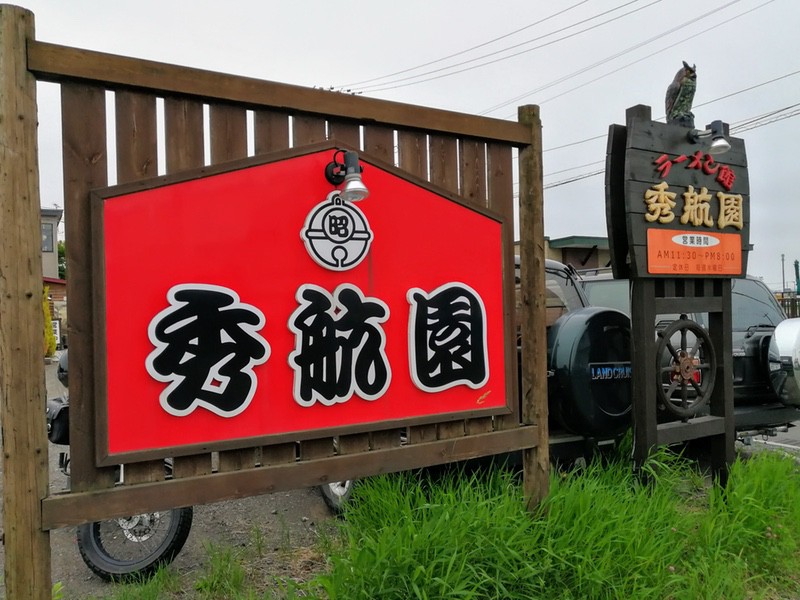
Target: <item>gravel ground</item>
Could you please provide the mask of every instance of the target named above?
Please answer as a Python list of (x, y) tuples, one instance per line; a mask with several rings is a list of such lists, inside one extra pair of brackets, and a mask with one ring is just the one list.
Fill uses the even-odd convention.
[[(223, 548), (242, 549), (268, 580), (270, 576), (302, 578), (320, 568), (322, 559), (315, 547), (320, 533), (333, 518), (317, 489), (305, 489), (265, 495), (195, 507), (192, 528), (185, 546), (173, 564), (175, 569), (187, 581), (191, 581), (193, 573), (200, 571), (208, 562), (208, 544)], [(77, 547), (75, 527), (51, 531), (52, 581), (64, 584), (64, 599), (102, 598), (109, 595), (112, 587), (97, 576), (85, 566)], [(64, 447), (50, 444), (51, 491), (62, 491), (67, 480), (58, 470), (58, 454)], [(45, 366), (49, 397), (61, 395), (65, 391), (55, 376), (56, 364)], [(0, 580), (0, 598), (5, 598), (5, 587)], [(4, 564), (4, 548), (0, 545), (0, 564)]]

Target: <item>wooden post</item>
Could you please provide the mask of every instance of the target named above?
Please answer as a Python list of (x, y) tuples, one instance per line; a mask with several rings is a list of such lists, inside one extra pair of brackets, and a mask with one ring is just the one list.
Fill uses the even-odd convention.
[(41, 503), (48, 491), (48, 449), (44, 419), (45, 397), (43, 331), (40, 208), (38, 180), (36, 87), (34, 77), (27, 71), (26, 42), (34, 37), (34, 18), (31, 12), (15, 6), (0, 5), (0, 299), (0, 422), (2, 426), (5, 565), (6, 597), (44, 600), (51, 598), (49, 533), (42, 530)]
[(546, 345), (545, 320), (545, 295), (543, 193), (542, 141), (539, 107), (535, 105), (519, 107), (518, 120), (531, 128), (531, 145), (521, 148), (519, 158), (520, 184), (519, 200), (520, 204), (522, 318), (521, 322), (522, 356), (521, 418), (524, 424), (538, 426), (538, 446), (524, 451), (524, 492), (531, 510), (549, 493), (549, 446)]

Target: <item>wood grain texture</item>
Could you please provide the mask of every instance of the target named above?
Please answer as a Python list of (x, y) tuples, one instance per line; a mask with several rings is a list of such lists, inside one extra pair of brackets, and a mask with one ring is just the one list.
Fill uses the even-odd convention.
[(525, 424), (535, 424), (538, 429), (538, 446), (523, 452), (523, 486), (528, 505), (531, 509), (548, 495), (550, 466), (549, 459), (548, 398), (547, 379), (547, 336), (544, 325), (546, 321), (545, 294), (545, 265), (544, 246), (541, 242), (544, 238), (544, 208), (541, 123), (538, 106), (525, 106), (519, 108), (519, 120), (531, 128), (532, 145), (520, 151), (519, 161), (520, 179), (521, 280), (523, 314), (521, 319), (522, 359), (521, 421)]
[(62, 134), (66, 242), (70, 249), (67, 253), (67, 293), (72, 307), (69, 320), (70, 404), (70, 439), (83, 441), (71, 446), (71, 487), (77, 491), (114, 485), (114, 468), (99, 469), (95, 467), (96, 406), (93, 385), (96, 379), (93, 359), (94, 341), (94, 287), (91, 216), (89, 197), (90, 190), (107, 186), (107, 159), (105, 91), (101, 88), (75, 84), (63, 84), (61, 88)]
[(52, 496), (42, 502), (43, 527), (49, 529), (120, 516), (166, 509), (179, 505), (187, 499), (198, 504), (315, 486), (324, 483), (452, 462), (515, 451), (537, 445), (537, 430), (531, 426), (478, 435), (324, 458), (319, 458), (242, 471), (218, 473), (210, 477), (194, 477), (161, 482), (119, 487), (102, 491)]
[(523, 126), (512, 121), (482, 117), (467, 114), (272, 82), (73, 48), (42, 42), (28, 41), (28, 66), (38, 79), (58, 82), (70, 80), (88, 82), (114, 87), (125, 86), (193, 96), (209, 101), (223, 101), (280, 109), (295, 113), (303, 112), (413, 129), (445, 132), (511, 143), (516, 145), (530, 143), (529, 131)]
[[(32, 70), (44, 80), (61, 82), (65, 119), (65, 194), (76, 199), (67, 220), (76, 214), (75, 225), (67, 224), (76, 241), (75, 282), (83, 288), (73, 296), (91, 295), (94, 275), (80, 264), (92, 265), (91, 236), (85, 220), (87, 190), (105, 186), (106, 166), (104, 95), (107, 87), (116, 94), (117, 166), (120, 183), (148, 179), (157, 161), (152, 107), (155, 96), (164, 97), (167, 176), (204, 166), (204, 102), (209, 104), (210, 165), (197, 173), (206, 174), (247, 156), (247, 110), (253, 110), (255, 154), (273, 154), (331, 139), (399, 167), (414, 178), (429, 180), (452, 195), (461, 194), (476, 211), (499, 213), (509, 225), (503, 229), (503, 271), (513, 274), (513, 216), (512, 145), (527, 145), (533, 135), (528, 125), (314, 90), (31, 42), (28, 46)], [(540, 430), (521, 427), (518, 403), (512, 402), (514, 413), (509, 417), (485, 417), (484, 411), (442, 416), (441, 424), (412, 419), (403, 445), (399, 429), (410, 422), (381, 424), (393, 428), (370, 432), (368, 426), (325, 432), (334, 437), (296, 441), (291, 437), (244, 441), (257, 447), (238, 449), (235, 441), (213, 447), (219, 451), (219, 472), (210, 476), (213, 456), (200, 446), (175, 450), (188, 455), (175, 458), (175, 480), (157, 483), (164, 469), (155, 459), (139, 467), (126, 467), (127, 512), (134, 507), (212, 501), (442, 462), (535, 446)], [(78, 448), (80, 497), (49, 503), (46, 512), (52, 526), (122, 510), (125, 494), (96, 491), (114, 482), (107, 478), (112, 469), (95, 469), (94, 457)], [(93, 343), (93, 306), (91, 300), (77, 317), (76, 343)], [(506, 343), (507, 373), (512, 396), (516, 397), (516, 351), (513, 334)], [(79, 375), (92, 382), (95, 373), (76, 349)], [(77, 395), (93, 410), (94, 395), (76, 382)], [(95, 434), (92, 416), (75, 427), (79, 434)], [(505, 302), (504, 319), (508, 327), (513, 321), (513, 302)], [(513, 277), (508, 277), (504, 297), (513, 298)], [(113, 498), (111, 506), (95, 506), (91, 502)], [(154, 456), (125, 456), (134, 463)], [(58, 509), (84, 511), (67, 516)]]
[(290, 147), (289, 140), (289, 117), (287, 113), (280, 112), (263, 109), (255, 110), (254, 121), (254, 146), (255, 154), (262, 154), (275, 151), (288, 149)]
[(166, 169), (168, 174), (190, 169), (202, 167), (204, 163), (204, 155), (203, 106), (201, 102), (183, 97), (166, 97), (164, 102)]
[(3, 524), (5, 551), (4, 571), (7, 598), (50, 599), (50, 538), (42, 527), (40, 504), (48, 495), (48, 447), (43, 412), (46, 396), (43, 372), (43, 337), (41, 240), (37, 148), (36, 82), (26, 69), (25, 42), (33, 36), (34, 24), (32, 12), (3, 4), (0, 9), (0, 159), (0, 290), (3, 300), (0, 304), (0, 419), (2, 423), (3, 469)]
[[(203, 105), (198, 101), (182, 97), (166, 97), (164, 103), (166, 168), (168, 174), (201, 167), (204, 163), (204, 154)], [(177, 478), (211, 474), (212, 470), (211, 453), (173, 458), (173, 477)]]
[[(504, 216), (507, 222), (513, 222), (513, 175), (512, 152), (511, 147), (500, 144), (487, 144), (487, 171), (488, 175), (487, 190), (489, 207)], [(504, 232), (504, 273), (514, 273), (514, 247), (513, 232), (511, 228), (507, 228)], [(517, 356), (516, 341), (512, 335), (506, 342), (506, 355), (511, 364), (507, 368), (513, 368), (514, 374), (511, 380), (513, 397), (519, 397), (516, 373), (516, 366)], [(500, 416), (495, 418), (495, 428), (500, 429), (517, 427), (520, 422), (520, 411), (518, 402), (512, 402), (512, 413), (507, 416)], [(514, 292), (513, 276), (506, 284), (505, 297), (513, 298)], [(510, 314), (505, 317), (514, 320), (514, 315)], [(511, 301), (511, 308), (506, 310), (512, 310), (515, 303)], [(528, 232), (523, 232), (522, 236), (528, 236)], [(509, 303), (504, 303), (507, 308)]]
[[(148, 178), (157, 175), (157, 146), (156, 99), (154, 95), (124, 90), (115, 93), (116, 156), (117, 160), (117, 182), (121, 184)], [(163, 460), (154, 460), (128, 465), (125, 469), (125, 480), (130, 483), (146, 482), (163, 480), (165, 475)]]

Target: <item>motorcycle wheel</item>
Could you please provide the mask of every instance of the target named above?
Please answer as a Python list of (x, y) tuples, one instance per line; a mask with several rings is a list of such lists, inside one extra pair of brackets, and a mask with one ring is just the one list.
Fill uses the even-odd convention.
[(90, 523), (79, 526), (77, 530), (77, 541), (81, 556), (88, 567), (105, 581), (126, 581), (151, 577), (163, 565), (169, 564), (177, 555), (185, 544), (191, 527), (193, 516), (193, 507), (176, 509)]
[(344, 512), (345, 506), (349, 503), (355, 482), (354, 480), (345, 480), (324, 484), (319, 487), (324, 501), (334, 514), (340, 515)]

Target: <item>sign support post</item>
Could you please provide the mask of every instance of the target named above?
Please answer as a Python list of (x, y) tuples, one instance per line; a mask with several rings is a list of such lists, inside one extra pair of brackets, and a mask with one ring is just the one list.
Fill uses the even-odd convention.
[(0, 359), (0, 420), (2, 424), (3, 468), (3, 521), (5, 552), (4, 568), (6, 597), (45, 600), (51, 597), (50, 573), (51, 565), (49, 532), (42, 530), (41, 502), (48, 494), (48, 448), (45, 428), (44, 409), (46, 396), (43, 366), (43, 346), (42, 279), (39, 212), (36, 88), (35, 78), (27, 69), (26, 42), (34, 37), (34, 21), (32, 12), (13, 6), (0, 4), (0, 211)]
[(543, 173), (541, 147), (541, 124), (539, 107), (527, 105), (519, 108), (519, 121), (530, 127), (532, 143), (520, 153), (520, 210), (522, 306), (522, 355), (521, 418), (524, 425), (538, 425), (538, 446), (524, 450), (524, 492), (531, 509), (547, 496), (549, 484), (549, 442), (547, 380), (539, 375), (546, 372), (546, 337), (542, 331), (537, 331), (537, 325), (545, 323), (545, 304), (544, 247), (538, 242), (544, 238), (543, 199)]
[[(664, 124), (653, 122), (650, 107), (639, 105), (626, 110), (626, 126), (610, 126), (606, 175), (606, 210), (614, 276), (631, 279), (631, 296), (634, 438), (634, 462), (637, 469), (643, 465), (653, 447), (688, 441), (702, 445), (721, 484), (726, 483), (728, 467), (734, 459), (735, 425), (733, 407), (733, 386), (731, 277), (745, 277), (749, 238), (749, 189), (743, 140), (728, 137), (728, 126), (716, 120), (705, 132), (670, 123)], [(727, 137), (725, 144), (700, 144), (700, 138)], [(707, 329), (687, 316), (708, 313)], [(681, 316), (659, 320), (659, 315), (675, 315)]]

